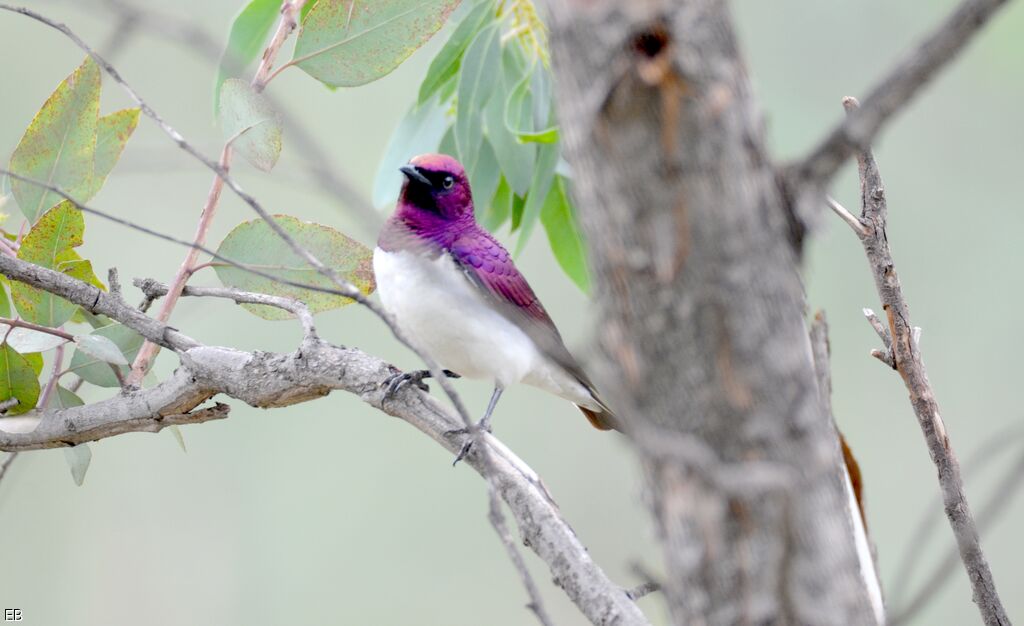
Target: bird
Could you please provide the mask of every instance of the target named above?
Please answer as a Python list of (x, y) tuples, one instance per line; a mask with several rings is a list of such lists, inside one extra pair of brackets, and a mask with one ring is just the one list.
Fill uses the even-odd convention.
[[(550, 392), (576, 405), (594, 427), (602, 430), (621, 429), (617, 419), (564, 343), (552, 319), (506, 249), (476, 221), (473, 197), (465, 169), (455, 157), (441, 154), (423, 154), (415, 157), (399, 169), (405, 176), (395, 210), (382, 227), (373, 254), (373, 267), (380, 301), (404, 335), (440, 365), (448, 376), (492, 380), (494, 387), (488, 406), (477, 427), (490, 432), (492, 415), (504, 389), (521, 382)], [(411, 381), (425, 389), (422, 380), (431, 374), (423, 370), (395, 375), (388, 383), (389, 394)], [(466, 443), (455, 462), (469, 451)]]

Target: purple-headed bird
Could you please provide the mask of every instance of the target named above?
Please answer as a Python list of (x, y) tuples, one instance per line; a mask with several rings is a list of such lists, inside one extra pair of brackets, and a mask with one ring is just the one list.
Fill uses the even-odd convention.
[[(494, 380), (494, 391), (479, 427), (489, 430), (491, 415), (503, 390), (512, 384), (522, 382), (549, 391), (577, 405), (595, 427), (605, 430), (618, 427), (616, 419), (565, 346), (552, 320), (504, 247), (475, 221), (472, 193), (462, 164), (448, 155), (430, 154), (417, 156), (400, 169), (406, 177), (396, 209), (381, 231), (373, 259), (377, 288), (384, 306), (405, 334), (447, 370), (446, 374)], [(399, 375), (389, 387), (391, 392), (404, 382), (420, 383), (428, 374), (422, 371)]]

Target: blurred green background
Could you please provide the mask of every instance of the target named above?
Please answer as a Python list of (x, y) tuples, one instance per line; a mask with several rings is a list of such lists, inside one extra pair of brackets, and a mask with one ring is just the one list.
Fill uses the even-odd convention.
[[(312, 403), (266, 412), (233, 403), (232, 418), (183, 430), (189, 453), (182, 454), (170, 433), (127, 435), (93, 444), (93, 462), (83, 487), (74, 487), (61, 451), (24, 453), (0, 486), (0, 608), (22, 608), (26, 624), (324, 624), (513, 625), (533, 623), (520, 583), (487, 521), (483, 483), (467, 467), (450, 468), (451, 456), (411, 428), (340, 392)], [(1024, 304), (1021, 179), (1024, 163), (1024, 6), (1012, 2), (969, 50), (889, 126), (876, 147), (891, 206), (890, 238), (951, 438), (964, 461), (991, 437), (1014, 438), (1010, 452), (968, 477), (968, 493), (976, 511), (991, 497), (1002, 472), (1021, 454), (1024, 411), (1016, 400), (1024, 341), (1017, 310)], [(878, 343), (860, 308), (879, 307), (859, 243), (829, 214), (814, 238), (806, 263), (810, 305), (827, 309), (832, 329), (835, 413), (864, 469), (869, 520), (886, 588), (892, 593), (899, 563), (924, 511), (940, 517), (934, 472), (899, 377), (867, 355)], [(876, 76), (956, 4), (953, 0), (924, 3), (740, 0), (733, 4), (757, 91), (764, 105), (772, 148), (779, 159), (801, 155), (841, 116), (840, 97), (863, 94)], [(568, 404), (527, 387), (508, 391), (496, 416), (497, 433), (540, 473), (594, 559), (624, 586), (637, 584), (632, 564), (661, 570), (636, 463), (619, 435), (596, 432)], [(270, 88), (328, 148), (331, 164), (368, 195), (378, 160), (440, 42), (437, 38), (392, 74), (364, 88), (331, 92), (297, 70), (286, 71)], [(94, 206), (190, 238), (212, 176), (144, 119)], [(221, 145), (211, 114), (212, 63), (181, 45), (141, 32), (122, 42), (113, 60), (126, 79), (176, 128), (211, 156)], [(26, 18), (0, 12), (0, 156), (5, 162), (39, 105), (84, 56), (65, 37)], [(240, 164), (236, 177), (271, 210), (337, 226), (369, 245), (374, 240), (338, 201), (318, 191), (303, 173), (307, 160), (285, 137), (283, 159), (271, 176)], [(250, 349), (290, 351), (299, 336), (297, 324), (265, 322), (229, 304), (185, 299), (172, 322), (201, 341)], [(115, 265), (124, 277), (171, 277), (185, 250), (89, 217), (83, 251), (100, 273)], [(588, 301), (557, 268), (541, 232), (518, 261), (578, 354), (588, 355)], [(1016, 501), (983, 539), (1010, 616), (1023, 617), (1024, 502)], [(352, 307), (320, 316), (321, 334), (413, 368), (417, 362), (365, 311)], [(102, 52), (122, 25), (101, 0), (36, 0), (29, 5), (67, 23)], [(915, 624), (966, 624), (979, 622), (960, 568), (951, 583)], [(143, 3), (197, 22), (221, 40), (242, 2)], [(584, 623), (535, 557), (526, 555), (558, 624)], [(210, 238), (216, 243), (251, 211), (226, 192)], [(953, 543), (943, 520), (925, 547), (926, 571)], [(855, 175), (848, 167), (832, 194), (853, 209), (858, 199)], [(489, 393), (487, 383), (457, 382), (468, 403), (482, 411)], [(105, 78), (102, 112), (131, 105), (122, 91)], [(667, 622), (662, 600), (655, 593), (640, 604), (656, 623)], [(176, 366), (175, 357), (163, 354), (156, 368), (164, 376)], [(215, 283), (213, 274), (199, 274), (196, 283)], [(108, 393), (90, 389), (86, 401)]]

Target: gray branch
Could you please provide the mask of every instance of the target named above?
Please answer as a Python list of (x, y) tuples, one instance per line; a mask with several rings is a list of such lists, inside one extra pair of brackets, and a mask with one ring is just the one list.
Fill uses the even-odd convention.
[(957, 9), (917, 46), (896, 63), (888, 73), (874, 86), (863, 100), (863, 106), (855, 113), (844, 118), (795, 170), (796, 182), (802, 186), (814, 189), (821, 189), (848, 158), (859, 151), (865, 150), (884, 124), (897, 113), (947, 64), (954, 59), (989, 20), (1009, 0), (964, 0)]
[[(279, 407), (316, 399), (336, 390), (351, 392), (373, 407), (408, 422), (454, 454), (461, 449), (467, 437), (480, 436), (490, 456), (472, 452), (465, 461), (492, 482), (496, 492), (508, 506), (518, 525), (522, 541), (547, 563), (556, 582), (593, 624), (638, 625), (649, 624), (626, 592), (612, 582), (593, 560), (563, 517), (535, 472), (491, 434), (454, 434), (464, 423), (438, 402), (412, 386), (404, 386), (393, 397), (385, 397), (385, 383), (396, 371), (394, 367), (357, 349), (335, 346), (319, 340), (313, 332), (307, 332), (300, 347), (291, 354), (240, 351), (224, 347), (205, 346), (141, 313), (119, 298), (69, 276), (0, 254), (0, 274), (63, 297), (94, 314), (104, 314), (178, 354), (182, 364), (168, 380), (148, 389), (130, 390), (112, 398), (86, 406), (39, 412), (30, 417), (18, 416), (17, 421), (34, 420), (30, 427), (14, 432), (0, 430), (0, 451), (16, 451), (69, 446), (129, 432), (154, 432), (172, 424), (191, 424), (227, 417), (228, 407), (220, 403), (204, 406), (213, 396), (222, 395), (262, 408)], [(187, 290), (186, 295), (230, 298), (235, 301), (283, 307), (302, 317), (303, 306), (284, 299), (227, 289), (198, 287)], [(155, 295), (162, 286), (151, 282), (144, 286)]]
[[(880, 323), (871, 322), (881, 337), (890, 341), (886, 348), (892, 365), (900, 374), (910, 395), (911, 403), (926, 441), (930, 456), (937, 470), (945, 511), (954, 534), (973, 592), (973, 599), (978, 606), (985, 623), (990, 626), (1011, 624), (996, 590), (990, 567), (982, 550), (978, 529), (966, 498), (959, 464), (940, 413), (934, 391), (928, 378), (917, 337), (919, 330), (912, 326), (908, 308), (894, 263), (887, 233), (887, 205), (884, 188), (878, 167), (870, 148), (857, 153), (861, 187), (862, 214), (859, 218), (862, 229), (853, 228), (864, 248), (888, 322), (888, 331), (879, 331)], [(843, 103), (852, 116), (856, 114), (857, 101), (847, 97)]]

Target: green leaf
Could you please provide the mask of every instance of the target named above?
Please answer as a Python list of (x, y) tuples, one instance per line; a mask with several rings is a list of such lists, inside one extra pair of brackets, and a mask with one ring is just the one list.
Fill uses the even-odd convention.
[(589, 292), (590, 282), (586, 261), (586, 253), (567, 190), (567, 181), (561, 177), (556, 177), (552, 185), (542, 208), (540, 218), (548, 237), (551, 248), (559, 264), (565, 272), (584, 293)]
[(307, 15), (313, 7), (317, 2), (317, 0), (308, 0), (303, 6), (300, 13), (300, 24), (304, 21)]
[(8, 409), (5, 414), (11, 416), (25, 413), (35, 408), (40, 392), (39, 381), (31, 363), (22, 355), (5, 343), (0, 346), (0, 402), (15, 398), (20, 402)]
[(452, 155), (456, 155), (458, 151), (455, 141), (454, 126), (450, 126), (445, 132), (441, 140), (437, 151), (442, 154)]
[[(280, 278), (321, 287), (334, 288), (334, 283), (311, 267), (300, 257), (261, 219), (241, 223), (228, 234), (218, 249), (219, 254), (243, 264), (251, 265)], [(372, 268), (372, 251), (338, 231), (326, 226), (302, 221), (288, 215), (275, 215), (275, 219), (297, 243), (304, 247), (344, 279), (355, 285), (365, 294), (372, 293), (375, 286)], [(305, 302), (313, 314), (351, 304), (352, 300), (341, 296), (286, 285), (231, 266), (214, 264), (215, 270), (223, 285), (253, 292), (290, 297)], [(272, 320), (288, 319), (294, 316), (285, 311), (263, 305), (242, 304), (247, 310), (265, 319)]]
[(489, 0), (477, 5), (461, 20), (448, 40), (432, 61), (419, 90), (418, 102), (422, 104), (426, 102), (444, 85), (458, 74), (464, 54), (474, 36), (495, 13), (494, 2)]
[[(24, 238), (18, 253), (18, 258), (43, 267), (63, 272), (77, 278), (82, 279), (92, 275), (91, 264), (80, 259), (72, 248), (83, 244), (84, 222), (82, 214), (69, 201), (63, 201), (44, 214)], [(77, 306), (57, 296), (19, 282), (12, 282), (12, 294), (17, 310), (24, 319), (44, 326), (57, 327), (69, 320), (76, 310)]]
[(94, 173), (92, 183), (85, 197), (91, 197), (98, 193), (106, 179), (118, 161), (127, 143), (137, 126), (140, 113), (140, 108), (132, 108), (115, 112), (98, 119), (96, 150), (94, 157)]
[(512, 232), (519, 228), (522, 222), (523, 213), (525, 206), (525, 198), (518, 195), (514, 195), (512, 202), (511, 227)]
[(4, 285), (9, 285), (8, 281), (5, 279), (0, 281), (0, 317), (9, 318), (11, 312), (9, 296), (8, 297), (7, 291)]
[[(68, 370), (78, 375), (88, 382), (101, 387), (116, 388), (120, 386), (119, 382), (111, 367), (118, 367), (123, 377), (128, 375), (130, 369), (123, 365), (112, 365), (99, 358), (88, 353), (79, 345), (74, 352)], [(127, 362), (131, 362), (135, 357), (143, 343), (143, 338), (136, 332), (118, 323), (114, 323), (95, 330), (91, 335), (104, 337), (113, 343)]]
[[(222, 55), (214, 87), (214, 112), (220, 111), (221, 86), (230, 76), (236, 76), (250, 64), (262, 51), (271, 29), (280, 14), (281, 0), (252, 0), (234, 18), (229, 33), (226, 47)], [(313, 4), (307, 1), (304, 11)]]
[(44, 361), (42, 355), (37, 352), (32, 352), (28, 353), (19, 351), (19, 352), (31, 366), (37, 378), (40, 376), (44, 365)]
[(506, 179), (502, 176), (494, 196), (479, 219), (482, 225), (488, 230), (493, 232), (510, 218), (514, 195)]
[[(515, 51), (519, 46), (508, 46), (503, 50), (502, 61), (502, 80), (484, 111), (484, 119), (487, 137), (493, 148), (501, 169), (515, 193), (522, 196), (526, 194), (532, 181), (536, 159), (537, 146), (519, 142), (506, 123), (506, 112), (509, 100), (516, 87), (522, 79), (523, 62)], [(515, 112), (516, 124), (533, 124), (533, 118), (531, 109), (523, 111), (517, 108)]]
[(129, 363), (117, 345), (110, 339), (100, 334), (78, 335), (75, 342), (79, 350), (84, 353), (106, 363), (117, 365), (129, 365)]
[(469, 168), (468, 173), (472, 195), (476, 209), (483, 212), (486, 208), (486, 204), (494, 195), (501, 177), (501, 172), (492, 147), (489, 142), (484, 141), (479, 152), (477, 161)]
[(435, 150), (445, 133), (448, 123), (446, 112), (436, 99), (423, 105), (415, 106), (405, 115), (392, 135), (375, 177), (372, 197), (374, 205), (378, 207), (393, 206), (397, 200), (402, 181), (402, 177), (398, 168), (405, 164), (415, 155)]
[[(536, 130), (537, 123), (544, 124), (538, 114), (537, 103), (542, 99), (536, 98), (533, 89), (534, 81), (532, 75), (525, 76), (510, 94), (506, 109), (505, 124), (509, 131), (521, 142), (538, 143), (555, 143), (558, 139), (558, 129), (554, 126)], [(550, 108), (551, 103), (549, 98), (543, 105)]]
[[(10, 171), (23, 176), (48, 183), (83, 201), (91, 197), (94, 173), (94, 156), (96, 152), (100, 86), (99, 68), (89, 56), (83, 63), (61, 83), (36, 114), (14, 152), (10, 164)], [(34, 184), (12, 179), (12, 192), (26, 218), (33, 223), (49, 208), (61, 201), (60, 195)]]
[(85, 442), (71, 447), (64, 448), (65, 457), (72, 475), (73, 479), (77, 486), (82, 486), (87, 471), (91, 461), (92, 455), (90, 447)]
[(529, 192), (526, 197), (521, 220), (519, 237), (516, 248), (516, 255), (520, 254), (524, 248), (535, 224), (552, 183), (555, 168), (559, 155), (559, 144), (539, 144), (537, 167)]
[(303, 21), (291, 63), (296, 65), (315, 78), (333, 87), (350, 87), (365, 84), (388, 74), (440, 29), (460, 0), (319, 0)]
[(282, 148), (282, 122), (279, 114), (271, 105), (265, 95), (256, 92), (244, 81), (237, 79), (227, 79), (222, 86), (219, 118), (225, 140), (230, 141), (234, 149), (242, 155), (253, 166), (265, 172), (269, 172), (277, 162)]
[(475, 163), (483, 140), (482, 110), (493, 92), (499, 75), (501, 54), (499, 24), (495, 23), (480, 31), (468, 47), (460, 70), (457, 97), (458, 104), (455, 125), (455, 135), (459, 159), (464, 163)]
[(84, 405), (84, 401), (73, 392), (58, 384), (54, 392), (49, 397), (45, 408), (50, 409), (59, 409), (70, 408)]

